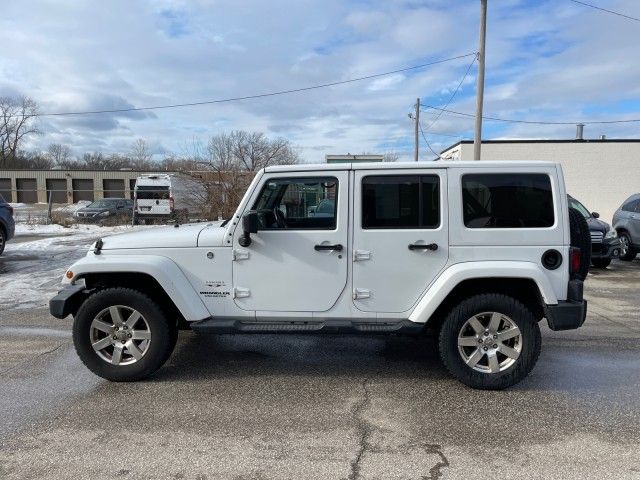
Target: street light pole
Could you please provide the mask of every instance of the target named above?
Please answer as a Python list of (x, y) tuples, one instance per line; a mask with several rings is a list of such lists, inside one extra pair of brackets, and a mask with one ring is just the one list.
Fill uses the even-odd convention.
[(481, 154), (482, 119), (483, 109), (484, 84), (485, 70), (485, 54), (486, 32), (487, 0), (481, 0), (481, 10), (480, 27), (479, 40), (478, 63), (477, 93), (476, 104), (475, 128), (474, 137), (474, 160), (481, 160)]

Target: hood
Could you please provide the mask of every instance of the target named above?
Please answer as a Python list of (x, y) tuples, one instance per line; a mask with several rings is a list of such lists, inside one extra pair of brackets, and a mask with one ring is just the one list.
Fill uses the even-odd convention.
[(103, 238), (103, 245), (102, 250), (129, 249), (162, 248), (189, 247), (196, 247), (199, 234), (203, 229), (207, 228), (208, 224), (201, 223), (199, 224), (192, 224), (147, 229), (128, 233), (119, 234)]
[(607, 223), (599, 219), (593, 218), (595, 217), (591, 217), (587, 219), (588, 226), (590, 231), (595, 231), (602, 232), (606, 234), (610, 229), (610, 225)]

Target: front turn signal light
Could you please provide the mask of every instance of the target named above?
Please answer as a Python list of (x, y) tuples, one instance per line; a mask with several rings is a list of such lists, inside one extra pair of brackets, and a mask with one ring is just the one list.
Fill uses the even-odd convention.
[(65, 272), (67, 273), (65, 274), (67, 279), (72, 279), (73, 277), (73, 272), (69, 270), (69, 271)]

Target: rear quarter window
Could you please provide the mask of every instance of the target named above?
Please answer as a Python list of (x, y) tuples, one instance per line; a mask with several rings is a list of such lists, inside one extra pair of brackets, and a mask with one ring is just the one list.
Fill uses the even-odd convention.
[(465, 226), (469, 228), (548, 228), (555, 224), (554, 213), (553, 195), (549, 176), (545, 174), (493, 173), (491, 174), (466, 174), (462, 176), (463, 217)]

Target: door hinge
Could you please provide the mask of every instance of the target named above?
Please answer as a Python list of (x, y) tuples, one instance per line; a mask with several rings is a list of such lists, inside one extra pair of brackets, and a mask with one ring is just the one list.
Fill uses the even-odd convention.
[(356, 300), (361, 299), (370, 298), (371, 294), (371, 293), (369, 289), (359, 288), (355, 288), (353, 291), (353, 299)]
[(362, 250), (354, 250), (353, 253), (353, 260), (354, 262), (358, 261), (369, 260), (371, 259), (371, 253), (370, 251)]
[(243, 250), (233, 249), (232, 254), (232, 258), (234, 261), (243, 260), (249, 259), (250, 253), (249, 251)]
[(245, 298), (250, 296), (250, 290), (246, 288), (236, 287), (235, 287), (233, 291), (233, 297), (236, 298)]

